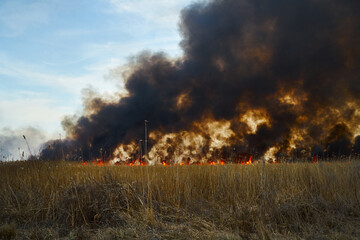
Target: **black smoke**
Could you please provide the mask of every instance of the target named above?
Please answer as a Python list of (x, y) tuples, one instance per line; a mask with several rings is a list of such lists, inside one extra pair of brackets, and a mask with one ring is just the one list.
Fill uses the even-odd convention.
[(360, 136), (358, 136), (355, 138), (355, 142), (353, 150), (354, 154), (358, 155), (359, 157), (360, 155)]
[[(99, 157), (101, 148), (110, 156), (113, 150), (120, 144), (136, 141), (143, 136), (144, 118), (149, 121), (151, 130), (166, 133), (179, 132), (185, 130), (193, 130), (193, 123), (209, 118), (216, 120), (227, 120), (231, 122), (231, 128), (236, 135), (233, 140), (233, 146), (262, 155), (271, 147), (275, 146), (282, 152), (290, 152), (293, 132), (299, 132), (302, 140), (297, 140), (296, 145), (299, 149), (311, 149), (314, 145), (318, 149), (326, 149), (335, 155), (350, 154), (352, 148), (354, 131), (359, 127), (360, 85), (360, 2), (356, 0), (220, 0), (192, 4), (181, 11), (180, 29), (183, 39), (180, 44), (184, 55), (176, 60), (167, 58), (165, 53), (141, 53), (129, 64), (131, 71), (126, 75), (125, 84), (128, 95), (113, 103), (107, 103), (98, 98), (94, 98), (87, 102), (85, 108), (94, 110), (75, 120), (64, 120), (63, 125), (71, 139), (59, 144), (69, 156), (81, 150), (81, 158)], [(270, 124), (264, 124), (258, 127), (256, 132), (250, 133), (244, 124), (240, 123), (239, 117), (251, 109), (260, 109), (268, 114)], [(43, 156), (48, 156), (49, 148), (44, 148)], [(286, 96), (291, 96), (290, 101), (282, 100)]]

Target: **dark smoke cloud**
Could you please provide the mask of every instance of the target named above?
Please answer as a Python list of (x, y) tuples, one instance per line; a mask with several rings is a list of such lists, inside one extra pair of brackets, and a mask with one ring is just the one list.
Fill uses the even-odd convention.
[(355, 139), (355, 143), (354, 145), (353, 152), (358, 155), (360, 155), (360, 136), (357, 136)]
[[(143, 119), (149, 120), (151, 129), (167, 133), (191, 130), (194, 122), (210, 117), (216, 120), (231, 120), (231, 127), (235, 134), (233, 145), (248, 151), (253, 148), (260, 155), (274, 145), (281, 151), (289, 151), (293, 132), (300, 132), (302, 139), (296, 142), (298, 149), (309, 149), (314, 146), (313, 154), (325, 148), (337, 155), (350, 153), (355, 129), (359, 127), (360, 83), (360, 1), (354, 0), (220, 0), (193, 4), (182, 10), (180, 28), (183, 39), (180, 43), (184, 53), (181, 59), (169, 60), (163, 52), (153, 54), (146, 52), (139, 55), (129, 64), (130, 72), (126, 74), (125, 85), (128, 95), (116, 102), (108, 103), (97, 97), (86, 99), (87, 114), (75, 120), (64, 119), (63, 126), (73, 140), (64, 142), (69, 152), (82, 148), (84, 158), (89, 158), (91, 154), (98, 155), (100, 147), (110, 153), (121, 143), (136, 142), (143, 134)], [(266, 112), (270, 123), (259, 126), (255, 133), (249, 133), (239, 121), (239, 117), (250, 109), (260, 109)], [(284, 97), (291, 96), (288, 102)]]

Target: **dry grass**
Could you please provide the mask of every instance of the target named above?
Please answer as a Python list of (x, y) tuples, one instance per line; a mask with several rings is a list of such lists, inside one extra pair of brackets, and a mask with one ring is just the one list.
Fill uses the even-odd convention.
[(236, 165), (214, 166), (178, 166), (138, 167), (116, 166), (82, 166), (74, 163), (27, 161), (29, 162), (0, 163), (0, 225), (12, 224), (16, 226), (16, 237), (20, 239), (203, 239), (359, 239), (360, 235), (360, 164), (356, 162), (321, 163), (317, 164), (303, 163), (266, 165), (264, 169), (261, 164), (248, 166)]

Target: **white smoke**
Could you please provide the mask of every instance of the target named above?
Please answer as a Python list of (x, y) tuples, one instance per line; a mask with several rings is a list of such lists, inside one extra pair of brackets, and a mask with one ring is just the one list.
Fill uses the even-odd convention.
[(5, 127), (0, 130), (0, 161), (26, 160), (30, 155), (25, 139), (24, 140), (23, 135), (25, 136), (28, 142), (30, 150), (33, 155), (38, 155), (40, 146), (46, 139), (45, 134), (41, 130), (31, 127), (15, 129)]

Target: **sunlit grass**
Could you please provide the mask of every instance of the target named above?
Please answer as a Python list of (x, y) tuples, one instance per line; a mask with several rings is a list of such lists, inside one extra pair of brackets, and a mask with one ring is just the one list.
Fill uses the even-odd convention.
[[(56, 237), (86, 234), (98, 236), (96, 231), (107, 231), (107, 234), (128, 238), (145, 238), (157, 236), (172, 238), (214, 238), (227, 237), (231, 239), (244, 237), (253, 238), (276, 238), (281, 236), (287, 238), (304, 237), (319, 234), (336, 237), (341, 236), (348, 238), (359, 236), (360, 208), (359, 198), (360, 166), (358, 162), (270, 164), (265, 166), (261, 164), (246, 165), (186, 166), (82, 166), (78, 163), (29, 161), (0, 164), (0, 223), (15, 223), (20, 234), (30, 234), (36, 229), (42, 233)], [(38, 229), (53, 229), (44, 233)]]

